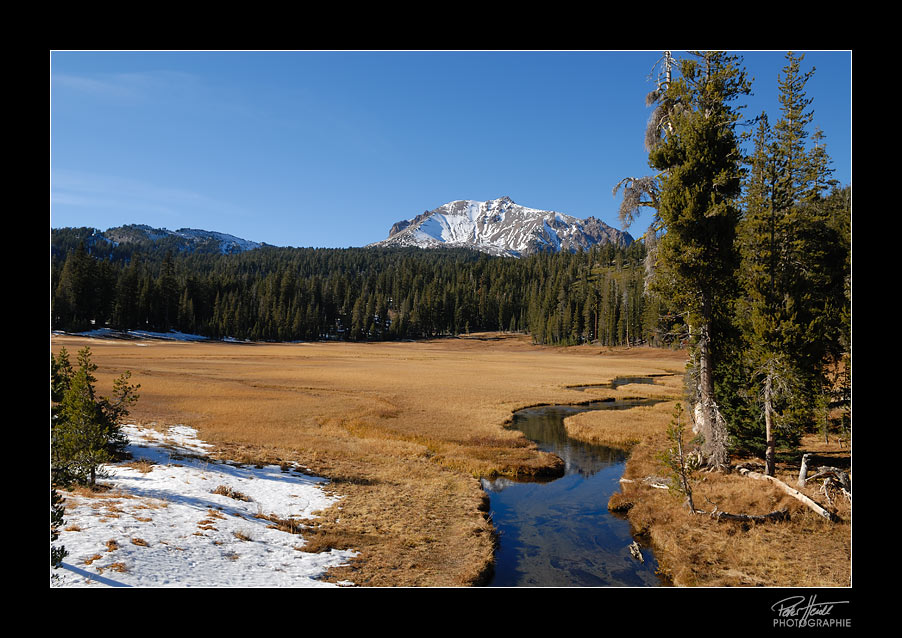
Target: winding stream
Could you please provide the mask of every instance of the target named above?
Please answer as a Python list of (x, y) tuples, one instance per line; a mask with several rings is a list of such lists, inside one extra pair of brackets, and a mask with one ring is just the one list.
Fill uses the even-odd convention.
[(508, 479), (482, 480), (483, 487), (489, 496), (493, 523), (501, 535), (495, 557), (495, 572), (487, 586), (508, 587), (664, 586), (666, 582), (656, 574), (657, 562), (650, 548), (639, 542), (644, 563), (631, 556), (629, 546), (634, 541), (628, 521), (608, 511), (607, 504), (612, 494), (619, 489), (627, 454), (621, 450), (570, 439), (563, 425), (564, 418), (580, 412), (592, 410), (623, 409), (655, 402), (647, 399), (625, 399), (614, 401), (598, 401), (581, 405), (558, 405), (524, 409), (515, 413), (511, 427), (520, 430), (543, 450), (551, 452), (563, 459), (566, 473), (560, 478), (544, 482), (518, 482)]

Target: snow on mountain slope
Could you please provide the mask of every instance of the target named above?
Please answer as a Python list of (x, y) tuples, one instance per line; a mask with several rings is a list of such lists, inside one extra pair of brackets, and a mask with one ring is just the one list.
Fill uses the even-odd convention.
[(146, 225), (136, 225), (132, 224), (109, 229), (103, 233), (103, 237), (116, 244), (135, 242), (157, 242), (170, 238), (181, 244), (184, 249), (191, 250), (202, 247), (208, 250), (215, 250), (223, 254), (241, 252), (261, 247), (263, 244), (247, 240), (225, 233), (197, 229), (183, 228), (173, 231), (163, 228), (152, 228)]
[(172, 232), (174, 235), (196, 241), (206, 241), (211, 240), (220, 242), (221, 252), (237, 252), (255, 249), (261, 247), (261, 243), (251, 241), (239, 238), (228, 234), (212, 231), (208, 231), (196, 229), (183, 228)]
[(445, 204), (411, 219), (394, 224), (387, 239), (374, 243), (369, 246), (413, 246), (426, 248), (442, 246), (466, 247), (497, 255), (522, 256), (542, 252), (578, 251), (599, 243), (609, 242), (626, 246), (634, 240), (629, 234), (615, 229), (593, 217), (581, 219), (558, 212), (541, 210), (518, 205), (507, 196), (488, 201), (459, 200)]

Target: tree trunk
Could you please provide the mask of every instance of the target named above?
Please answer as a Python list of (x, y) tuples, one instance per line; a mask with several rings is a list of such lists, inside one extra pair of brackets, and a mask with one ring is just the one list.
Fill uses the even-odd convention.
[(703, 436), (702, 451), (710, 467), (718, 469), (725, 469), (728, 465), (728, 457), (726, 445), (726, 432), (722, 420), (718, 418), (718, 413), (714, 399), (714, 385), (712, 356), (709, 340), (709, 330), (707, 322), (703, 321), (699, 329), (699, 376), (698, 380), (699, 402), (695, 407), (696, 427), (697, 431)]
[(772, 406), (773, 400), (773, 389), (772, 384), (773, 376), (771, 371), (769, 371), (765, 381), (764, 396), (764, 400), (766, 440), (766, 452), (765, 456), (766, 464), (766, 468), (765, 473), (769, 476), (774, 476), (775, 470), (775, 443), (773, 435), (773, 429), (772, 418), (773, 410)]
[(783, 491), (801, 502), (821, 516), (832, 522), (838, 522), (841, 520), (835, 513), (831, 512), (817, 503), (811, 498), (772, 476), (770, 476), (751, 471), (746, 468), (738, 468), (739, 473), (750, 478), (769, 480)]
[(807, 453), (803, 455), (798, 479), (796, 484), (800, 487), (804, 487), (806, 483), (807, 479), (808, 464), (811, 457), (811, 453)]
[(790, 519), (788, 507), (762, 515), (732, 514), (724, 512), (715, 512), (711, 514), (711, 517), (719, 521), (725, 520), (729, 520), (758, 523), (772, 521), (785, 521)]

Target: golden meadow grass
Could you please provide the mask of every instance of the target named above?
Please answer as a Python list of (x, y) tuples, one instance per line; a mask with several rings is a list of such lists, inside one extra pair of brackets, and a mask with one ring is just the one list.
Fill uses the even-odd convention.
[[(634, 447), (626, 475), (649, 470), (670, 418), (674, 398), (680, 397), (685, 353), (642, 348), (623, 349), (583, 346), (567, 348), (533, 346), (527, 337), (511, 335), (474, 335), (464, 338), (418, 342), (357, 344), (345, 343), (247, 344), (103, 340), (54, 336), (50, 342), (55, 353), (64, 345), (72, 355), (83, 345), (91, 346), (100, 394), (108, 392), (114, 378), (128, 369), (140, 385), (140, 398), (130, 417), (142, 425), (188, 425), (198, 429), (199, 437), (215, 445), (219, 458), (248, 463), (297, 463), (331, 480), (328, 488), (343, 498), (303, 533), (305, 552), (351, 547), (361, 554), (350, 566), (332, 570), (328, 578), (375, 586), (459, 586), (479, 583), (491, 569), (495, 539), (486, 514), (488, 502), (478, 476), (538, 474), (560, 461), (539, 451), (518, 432), (506, 429), (515, 410), (533, 405), (582, 402), (607, 396), (671, 398), (664, 403), (627, 410), (583, 413), (567, 420), (568, 432), (580, 438)], [(672, 523), (685, 513), (666, 494), (654, 493), (630, 510), (631, 521), (641, 530), (660, 530), (656, 549), (663, 564), (685, 560), (683, 530), (692, 526)], [(639, 376), (662, 375), (655, 386), (635, 384), (613, 389), (574, 390), (568, 386), (605, 384), (618, 376)], [(738, 574), (729, 584), (767, 579), (744, 564), (726, 566)], [(681, 581), (678, 566), (669, 568), (678, 584), (707, 584), (694, 572)], [(808, 580), (823, 578), (823, 568), (808, 567)], [(744, 479), (750, 492), (767, 488)], [(752, 557), (756, 536), (747, 535)]]
[(638, 406), (625, 410), (612, 410), (585, 412), (574, 415), (565, 419), (565, 427), (569, 435), (589, 442), (628, 448), (662, 431), (662, 424), (666, 425), (670, 420), (675, 400), (682, 398), (683, 377), (680, 373), (656, 378), (655, 385), (634, 383), (620, 386), (616, 390), (608, 389), (591, 390), (586, 393), (598, 399), (613, 398), (652, 398), (662, 400), (658, 403)]

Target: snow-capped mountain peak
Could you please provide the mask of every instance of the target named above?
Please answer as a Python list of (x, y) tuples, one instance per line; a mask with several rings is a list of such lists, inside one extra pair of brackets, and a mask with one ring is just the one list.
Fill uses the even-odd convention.
[(540, 252), (576, 251), (586, 249), (595, 244), (611, 242), (620, 245), (627, 245), (634, 240), (629, 234), (615, 229), (593, 217), (582, 219), (558, 212), (530, 208), (516, 204), (508, 195), (497, 199), (485, 201), (461, 200), (450, 202), (410, 219), (397, 222), (392, 227), (388, 238), (369, 246), (415, 246), (425, 248), (444, 246), (473, 248), (491, 254), (520, 257)]

